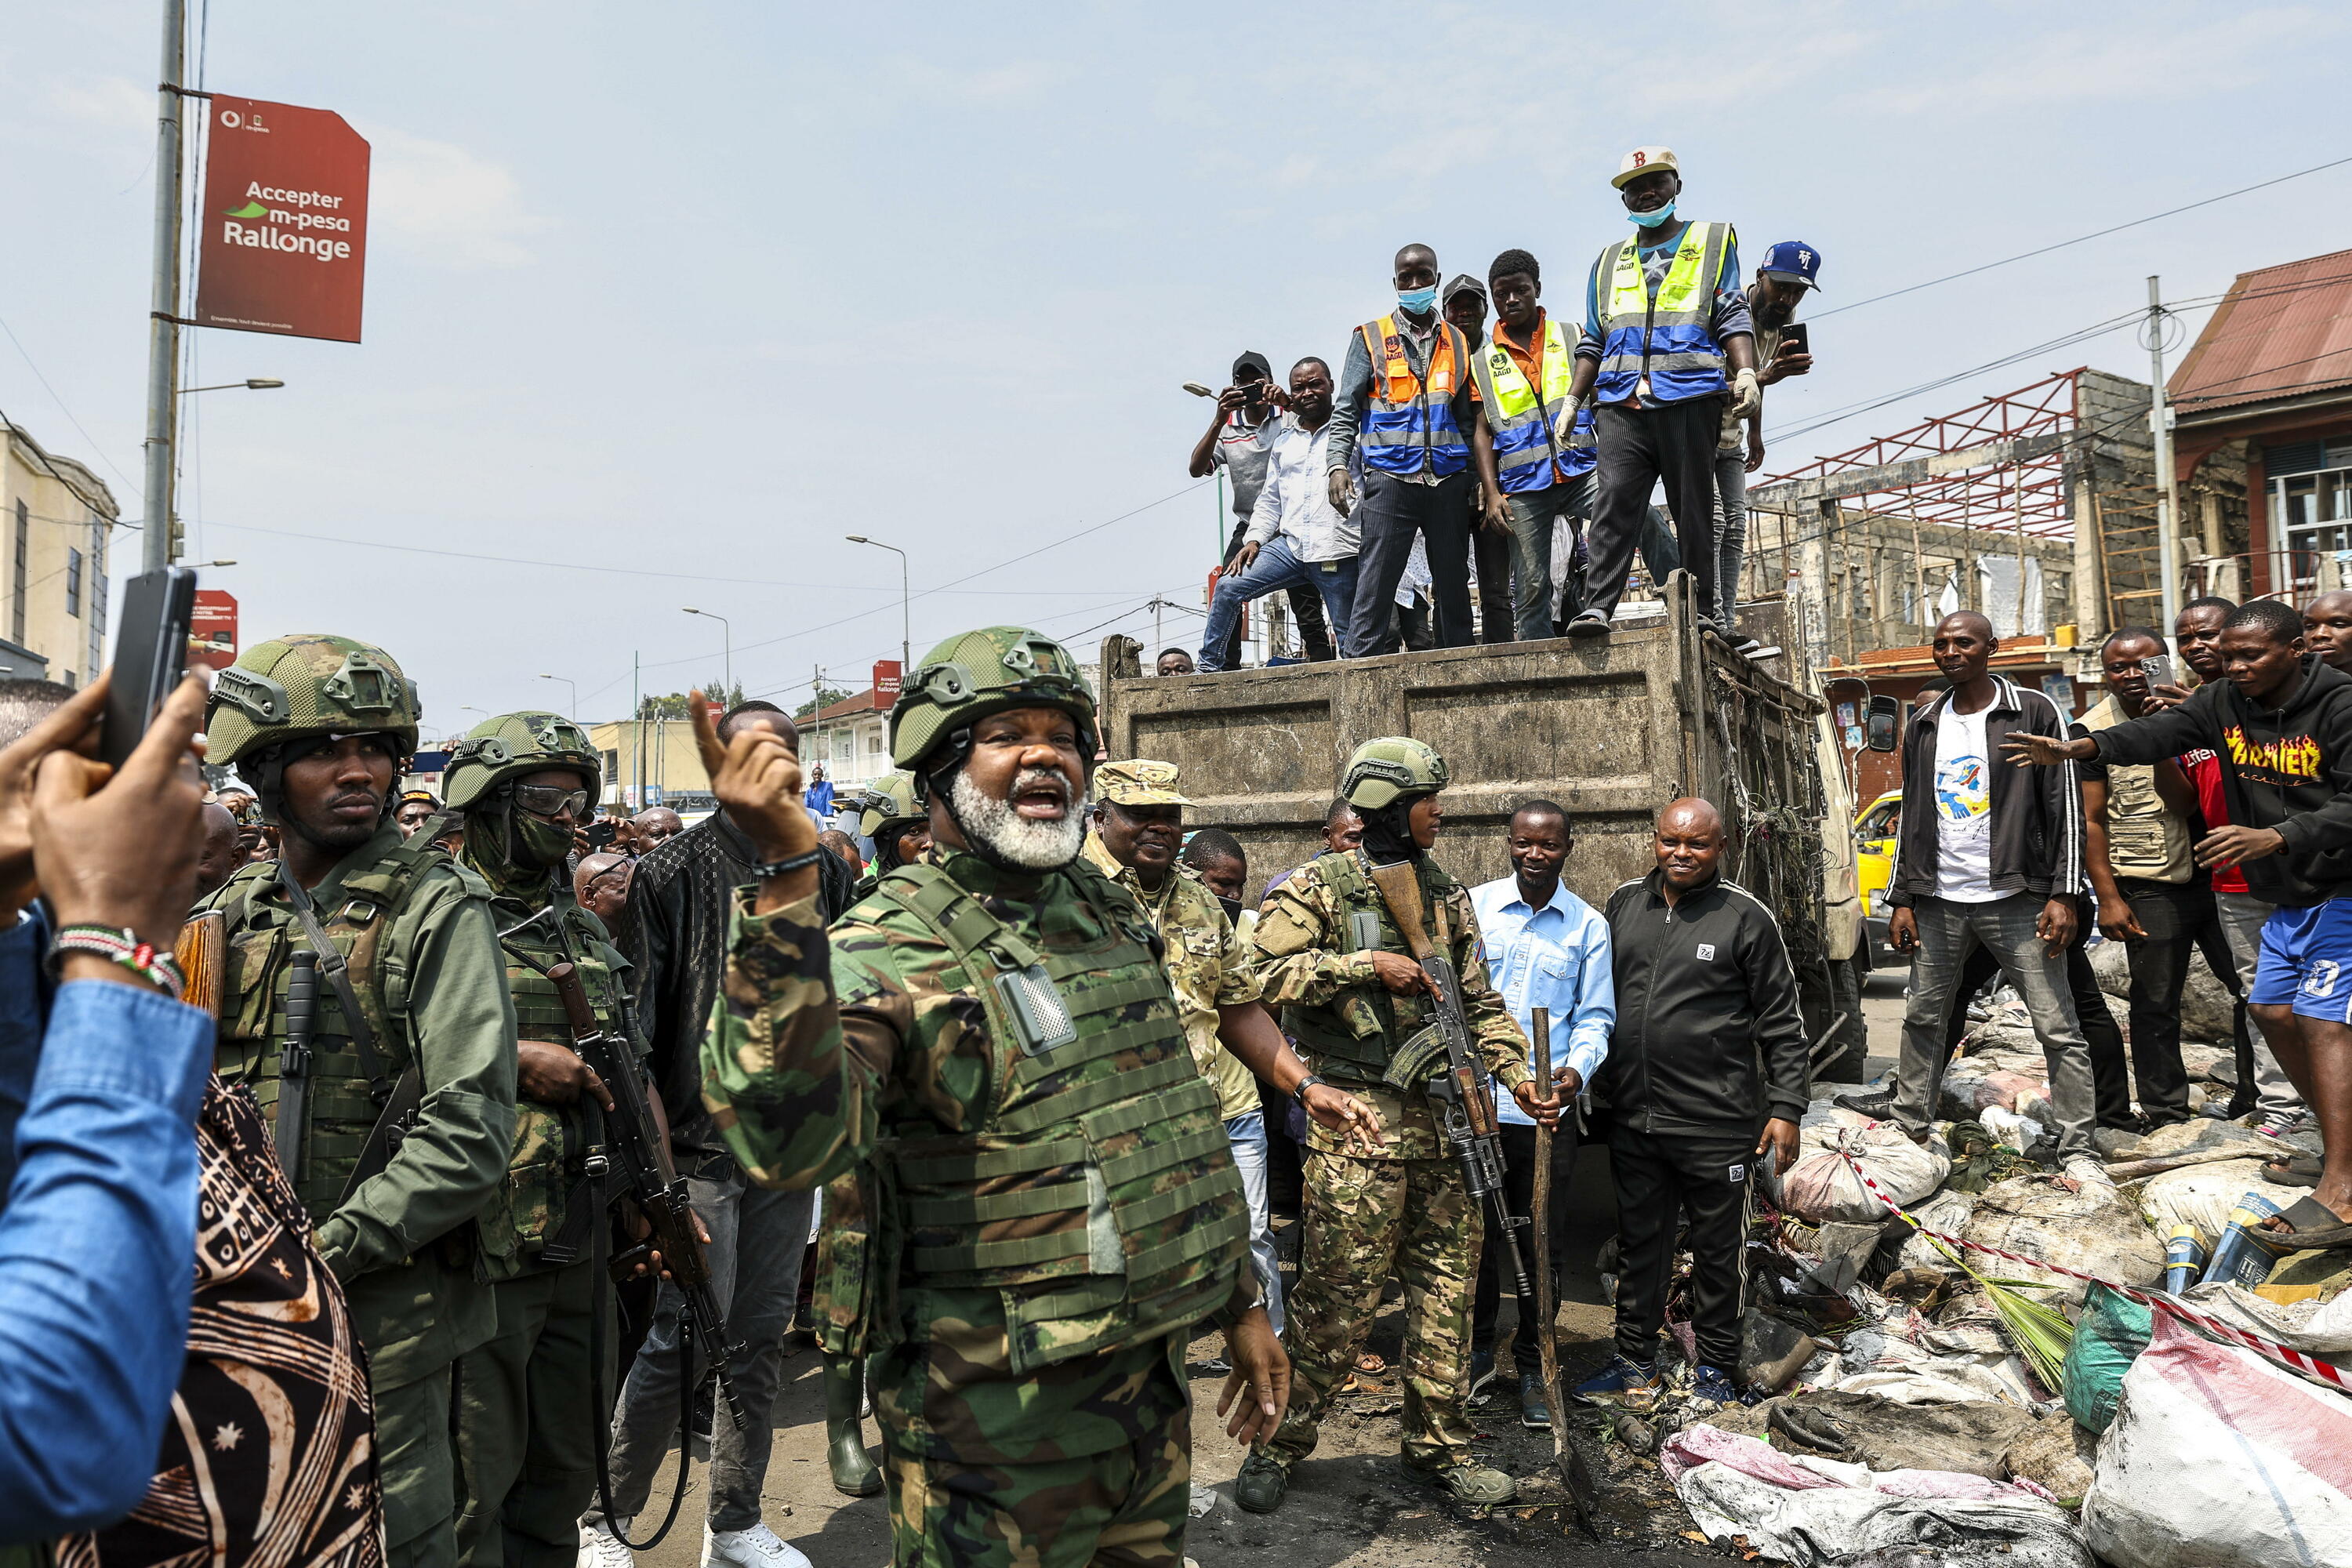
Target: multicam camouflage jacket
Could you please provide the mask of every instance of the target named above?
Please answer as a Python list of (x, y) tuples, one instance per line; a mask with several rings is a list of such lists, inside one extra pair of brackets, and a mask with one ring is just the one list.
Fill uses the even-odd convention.
[(1163, 963), (1196, 1066), (1217, 1089), (1223, 1121), (1259, 1111), (1261, 1106), (1255, 1075), (1220, 1042), (1218, 1008), (1261, 1000), (1254, 951), (1241, 940), (1213, 893), (1183, 867), (1171, 868), (1156, 892), (1143, 889), (1133, 869), (1118, 863), (1095, 833), (1089, 833), (1084, 850), (1088, 859), (1137, 900), (1152, 921), (1166, 946)]
[[(739, 892), (723, 992), (704, 1046), (704, 1100), (732, 1154), (759, 1184), (805, 1189), (864, 1163), (877, 1187), (857, 1279), (835, 1272), (824, 1310), (871, 1330), (877, 1411), (892, 1448), (970, 1464), (1010, 1464), (1108, 1452), (1143, 1440), (1186, 1406), (1181, 1350), (1189, 1322), (1255, 1299), (1246, 1259), (1246, 1216), (1211, 1089), (1192, 1065), (1146, 920), (1127, 896), (1084, 862), (1036, 878), (1001, 872), (969, 853), (935, 849), (825, 931), (813, 898), (763, 916)], [(1071, 1030), (1061, 1044), (1024, 1043), (1005, 1005), (1004, 943), (1048, 972)], [(954, 943), (978, 932), (997, 962), (960, 955)], [(925, 918), (909, 900), (935, 897)]]
[[(1380, 1117), (1385, 1144), (1391, 1158), (1438, 1158), (1446, 1154), (1424, 1094), (1399, 1094), (1380, 1082), (1391, 1052), (1430, 1024), (1433, 1005), (1426, 996), (1394, 996), (1375, 978), (1372, 952), (1409, 952), (1405, 939), (1354, 852), (1332, 852), (1318, 857), (1275, 889), (1251, 932), (1265, 1002), (1281, 1008), (1283, 1025), (1313, 1069), (1370, 1101)], [(1490, 1072), (1507, 1089), (1532, 1077), (1527, 1066), (1528, 1043), (1490, 984), (1468, 890), (1424, 855), (1418, 866), (1426, 934), (1456, 968), (1467, 1026)], [(1310, 1146), (1324, 1152), (1345, 1152), (1337, 1136), (1310, 1121)]]

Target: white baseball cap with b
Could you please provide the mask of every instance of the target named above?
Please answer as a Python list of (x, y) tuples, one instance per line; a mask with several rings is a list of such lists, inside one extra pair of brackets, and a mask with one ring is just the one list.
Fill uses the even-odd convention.
[(1670, 147), (1653, 145), (1636, 148), (1624, 155), (1619, 171), (1612, 180), (1612, 186), (1622, 189), (1632, 179), (1660, 168), (1673, 170), (1679, 176), (1679, 163), (1675, 153)]

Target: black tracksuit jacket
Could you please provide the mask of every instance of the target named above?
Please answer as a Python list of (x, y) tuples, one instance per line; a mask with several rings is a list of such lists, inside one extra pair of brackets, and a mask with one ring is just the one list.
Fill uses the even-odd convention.
[(2284, 852), (2242, 863), (2252, 897), (2275, 904), (2304, 909), (2352, 892), (2352, 679), (2314, 655), (2305, 658), (2303, 678), (2278, 710), (2260, 709), (2226, 679), (2199, 686), (2180, 706), (2096, 732), (2100, 762), (2127, 764), (2147, 763), (2203, 747), (2214, 751), (2221, 761), (2225, 796), (2231, 824), (2278, 829), (2286, 844)]
[(1809, 1101), (1810, 1061), (1792, 966), (1775, 918), (1755, 896), (1721, 879), (1667, 905), (1662, 871), (1622, 885), (1608, 900), (1617, 1019), (1609, 1056), (1594, 1084), (1620, 1125), (1652, 1133), (1745, 1128), (1750, 1136), (1769, 1118), (1801, 1119)]
[[(2039, 899), (2076, 896), (2089, 888), (2084, 858), (2084, 826), (2076, 766), (2071, 761), (2051, 768), (2017, 768), (2001, 752), (2002, 738), (2012, 730), (2067, 739), (2070, 721), (2046, 695), (1995, 675), (1996, 694), (1985, 719), (1990, 824), (1990, 886), (1999, 894), (2028, 893)], [(1939, 845), (1938, 814), (1934, 807), (1938, 723), (1953, 699), (1948, 689), (1914, 714), (1903, 743), (1903, 804), (1885, 904), (1894, 909), (1936, 894)]]

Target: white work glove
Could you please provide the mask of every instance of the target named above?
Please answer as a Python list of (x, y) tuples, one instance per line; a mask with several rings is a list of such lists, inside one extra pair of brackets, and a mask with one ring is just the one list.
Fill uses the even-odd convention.
[(1343, 468), (1335, 468), (1328, 471), (1327, 482), (1328, 498), (1330, 505), (1340, 516), (1345, 517), (1350, 510), (1350, 481), (1349, 472)]
[(1756, 414), (1760, 406), (1761, 384), (1757, 372), (1752, 369), (1741, 369), (1736, 374), (1733, 384), (1734, 401), (1733, 413), (1738, 416), (1744, 419)]
[(1576, 426), (1583, 410), (1589, 405), (1589, 398), (1570, 397), (1553, 430), (1554, 439), (1560, 447), (1565, 448), (1571, 445)]

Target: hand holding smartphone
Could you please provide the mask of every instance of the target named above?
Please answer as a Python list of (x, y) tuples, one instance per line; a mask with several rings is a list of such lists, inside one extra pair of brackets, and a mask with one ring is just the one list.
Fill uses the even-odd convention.
[(131, 577), (126, 587), (100, 742), (100, 757), (119, 770), (132, 753), (160, 707), (184, 677), (197, 574), (191, 568), (166, 566)]

